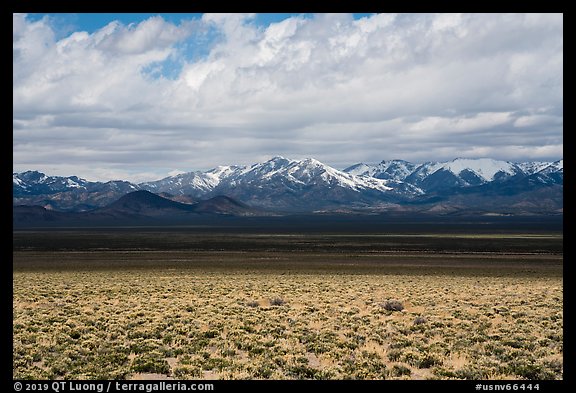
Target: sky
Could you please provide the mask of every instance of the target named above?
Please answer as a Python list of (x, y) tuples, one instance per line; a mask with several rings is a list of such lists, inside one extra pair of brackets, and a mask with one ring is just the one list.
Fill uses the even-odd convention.
[(249, 165), (279, 155), (293, 159), (313, 158), (339, 169), (361, 162), (372, 163), (399, 158), (416, 163), (486, 157), (510, 161), (553, 161), (563, 157), (563, 14), (21, 14), (13, 14), (13, 171), (37, 170), (50, 175), (76, 175), (95, 182), (120, 179), (136, 182), (154, 180), (184, 172), (210, 169), (220, 165)]

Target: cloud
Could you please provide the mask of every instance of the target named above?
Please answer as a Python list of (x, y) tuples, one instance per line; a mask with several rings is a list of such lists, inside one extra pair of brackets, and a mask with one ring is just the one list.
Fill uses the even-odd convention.
[[(351, 15), (333, 14), (294, 17), (266, 26), (258, 25), (253, 14), (205, 14), (202, 18), (174, 24), (159, 16), (126, 26), (114, 20), (93, 33), (77, 31), (59, 40), (49, 18), (33, 21), (21, 14), (13, 15), (14, 170), (36, 169), (103, 179), (114, 174), (147, 181), (146, 176), (163, 176), (176, 170), (207, 169), (220, 164), (248, 164), (278, 154), (296, 158), (311, 156), (337, 167), (396, 158), (417, 161), (450, 159), (461, 156), (524, 160), (561, 158), (563, 143), (563, 15), (509, 14), (378, 14), (355, 20)], [(162, 70), (176, 64), (170, 78)]]

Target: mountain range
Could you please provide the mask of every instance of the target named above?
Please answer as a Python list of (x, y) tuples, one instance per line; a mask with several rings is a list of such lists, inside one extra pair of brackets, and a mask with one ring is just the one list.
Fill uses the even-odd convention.
[[(252, 215), (278, 213), (350, 213), (417, 212), (433, 214), (563, 214), (563, 160), (552, 162), (530, 162), (516, 163), (486, 158), (476, 159), (458, 158), (450, 161), (416, 164), (401, 160), (386, 160), (376, 164), (359, 163), (342, 170), (335, 169), (314, 159), (293, 160), (282, 157), (275, 157), (267, 161), (247, 166), (220, 166), (207, 171), (188, 172), (154, 181), (136, 184), (125, 181), (91, 182), (76, 176), (65, 177), (49, 176), (37, 171), (13, 173), (13, 206), (39, 206), (50, 212), (114, 214), (118, 209), (123, 197), (137, 191), (148, 191), (147, 198), (152, 194), (166, 202), (156, 201), (141, 211), (126, 212), (131, 206), (122, 206), (122, 214), (158, 215), (178, 211), (186, 211), (191, 214), (213, 214)], [(136, 203), (131, 197), (129, 205)]]
[(87, 223), (97, 225), (112, 225), (120, 223), (130, 224), (137, 223), (155, 224), (197, 221), (198, 217), (204, 216), (265, 216), (270, 214), (248, 206), (225, 196), (219, 196), (205, 200), (189, 203), (181, 203), (144, 190), (130, 192), (109, 205), (84, 212), (66, 212), (51, 210), (41, 206), (17, 205), (13, 207), (13, 222), (15, 227), (32, 225), (53, 224), (83, 225)]

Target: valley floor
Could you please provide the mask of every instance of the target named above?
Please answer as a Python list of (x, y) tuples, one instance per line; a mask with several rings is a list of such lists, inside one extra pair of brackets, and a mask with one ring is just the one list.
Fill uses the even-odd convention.
[[(520, 234), (471, 237), (442, 234), (456, 245), (449, 252), (429, 251), (439, 235), (395, 237), (395, 247), (375, 235), (335, 242), (330, 236), (303, 245), (305, 237), (244, 235), (238, 238), (220, 235), (189, 235), (189, 246), (179, 250), (160, 249), (161, 241), (149, 243), (148, 250), (127, 233), (123, 242), (107, 242), (110, 250), (85, 241), (99, 237), (88, 234), (51, 234), (68, 240), (47, 246), (44, 235), (15, 234), (13, 260), (13, 378), (56, 379), (135, 379), (139, 378), (204, 379), (563, 379), (563, 303), (561, 234)], [(494, 242), (507, 251), (485, 249)], [(403, 310), (394, 310), (394, 300), (401, 302)]]

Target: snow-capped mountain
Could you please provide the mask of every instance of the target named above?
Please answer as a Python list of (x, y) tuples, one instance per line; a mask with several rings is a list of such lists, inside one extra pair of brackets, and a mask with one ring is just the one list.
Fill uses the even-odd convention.
[(74, 190), (89, 191), (87, 192), (109, 190), (124, 193), (134, 191), (139, 189), (138, 185), (128, 182), (120, 180), (104, 182), (91, 182), (76, 176), (65, 177), (57, 176), (48, 176), (43, 173), (36, 171), (27, 171), (20, 173), (13, 173), (13, 192), (14, 196), (53, 194)]
[(528, 177), (534, 182), (539, 182), (549, 184), (559, 184), (563, 183), (563, 159), (550, 163), (547, 165), (543, 165), (541, 169), (534, 173)]
[(530, 175), (538, 172), (547, 167), (551, 165), (551, 164), (552, 163), (548, 162), (534, 161), (536, 162), (532, 162), (518, 163), (517, 165), (526, 175)]
[(140, 183), (140, 186), (144, 189), (153, 192), (166, 192), (177, 195), (188, 195), (197, 197), (213, 190), (227, 174), (232, 174), (234, 167), (218, 167), (206, 172), (202, 172), (198, 171), (181, 174), (169, 177), (156, 181)]
[(412, 184), (417, 185), (428, 192), (449, 189), (456, 187), (460, 187), (475, 186), (493, 181), (500, 181), (522, 173), (521, 169), (514, 164), (506, 161), (501, 161), (490, 159), (464, 159), (458, 158), (454, 160), (446, 162), (429, 162), (421, 165), (411, 174), (405, 180)]
[[(418, 187), (427, 192), (433, 192), (460, 187), (476, 186), (496, 181), (504, 181), (516, 176), (527, 176), (541, 171), (553, 164), (543, 162), (515, 163), (487, 158), (471, 159), (458, 158), (453, 160), (444, 162), (428, 162), (418, 165), (401, 160), (383, 161), (379, 164), (371, 165), (360, 163), (345, 169), (345, 172), (382, 178), (393, 178)], [(556, 166), (551, 167), (553, 171), (558, 171), (558, 165), (562, 165), (560, 160)]]
[[(428, 162), (418, 165), (398, 160), (393, 161), (402, 169), (397, 171), (397, 178), (424, 191), (424, 196), (412, 198), (412, 202), (424, 201), (424, 205), (433, 201), (440, 206), (439, 210), (450, 211), (474, 208), (504, 210), (509, 209), (513, 211), (525, 209), (533, 211), (563, 211), (563, 160), (552, 162), (534, 162), (516, 163), (486, 158), (476, 159), (458, 158), (447, 162)], [(384, 161), (379, 164), (357, 164), (344, 171), (374, 176), (382, 176), (390, 173), (389, 166), (390, 161)], [(412, 173), (406, 173), (413, 168)]]
[(323, 184), (338, 187), (342, 187), (357, 191), (371, 189), (384, 192), (393, 189), (386, 185), (385, 181), (368, 177), (360, 177), (337, 170), (311, 158), (300, 161), (291, 160), (278, 156), (262, 163), (257, 163), (251, 166), (220, 166), (205, 172), (193, 172), (165, 178), (154, 182), (141, 183), (140, 186), (151, 191), (179, 194), (201, 195), (212, 191), (218, 188), (232, 188), (249, 185), (258, 187), (275, 182), (280, 182), (289, 188), (297, 188), (305, 185), (309, 186)]
[(37, 171), (28, 171), (17, 174), (13, 174), (13, 190), (15, 195), (24, 194), (32, 195), (39, 194), (48, 194), (55, 193), (77, 188), (83, 189), (85, 190), (87, 185), (89, 182), (84, 179), (79, 178), (75, 176), (67, 177), (49, 176)]
[(227, 195), (253, 205), (273, 209), (311, 209), (348, 203), (365, 203), (376, 197), (386, 199), (391, 195), (422, 192), (412, 186), (367, 176), (358, 176), (335, 169), (312, 158), (297, 161), (278, 156), (262, 163), (257, 163), (251, 166), (238, 166), (218, 167), (206, 172), (196, 172), (169, 177), (158, 181), (139, 184), (142, 188), (155, 192), (166, 192), (174, 194), (184, 193), (197, 197), (208, 197), (216, 195)]
[(554, 172), (563, 173), (563, 159), (550, 163), (538, 171), (538, 173), (547, 174), (556, 173)]
[(461, 176), (463, 172), (468, 171), (481, 178), (485, 182), (493, 181), (498, 176), (512, 176), (521, 172), (515, 164), (505, 161), (500, 161), (488, 158), (472, 159), (467, 159), (457, 158), (457, 159), (444, 163), (440, 163), (439, 169), (444, 169), (449, 171), (456, 175)]
[(50, 209), (66, 211), (84, 211), (103, 206), (130, 192), (141, 189), (138, 185), (125, 181), (91, 182), (76, 176), (65, 177), (57, 176), (49, 176), (37, 171), (28, 171), (20, 173), (13, 173), (13, 201), (15, 205), (21, 204), (38, 205)]
[(416, 169), (417, 165), (403, 160), (393, 160), (387, 161), (385, 160), (380, 163), (375, 165), (369, 165), (362, 163), (354, 165), (345, 169), (344, 172), (360, 176), (368, 176), (383, 179), (388, 179), (400, 181), (403, 181)]
[(337, 170), (314, 159), (310, 158), (300, 161), (289, 160), (282, 157), (276, 157), (264, 163), (254, 165), (249, 169), (242, 172), (243, 181), (262, 183), (268, 182), (281, 181), (291, 183), (293, 187), (306, 186), (322, 186), (327, 185), (333, 187), (340, 187), (356, 191), (369, 190), (374, 190), (384, 192), (392, 190), (392, 187), (387, 186), (386, 181), (367, 177), (360, 177)]
[[(474, 199), (476, 206), (490, 206), (495, 204), (494, 195), (507, 198), (505, 203), (516, 204), (532, 192), (538, 191), (540, 197), (532, 198), (531, 206), (538, 206), (542, 195), (554, 195), (552, 202), (546, 201), (546, 210), (555, 205), (556, 210), (562, 210), (563, 161), (516, 163), (486, 158), (476, 159), (458, 158), (450, 161), (416, 164), (401, 160), (386, 160), (376, 164), (356, 164), (341, 171), (312, 158), (293, 160), (278, 156), (266, 161), (247, 166), (220, 166), (207, 171), (189, 172), (155, 181), (136, 184), (122, 181), (90, 182), (75, 176), (67, 177), (50, 176), (31, 171), (13, 174), (13, 186), (14, 204), (39, 205), (53, 210), (83, 211), (105, 206), (127, 193), (140, 190), (192, 200), (203, 200), (224, 195), (254, 207), (277, 211), (303, 211), (354, 209), (383, 209), (398, 208), (407, 209), (442, 202), (444, 212), (447, 206), (457, 199), (459, 208), (465, 209)], [(548, 193), (539, 191), (543, 187), (547, 187)]]

